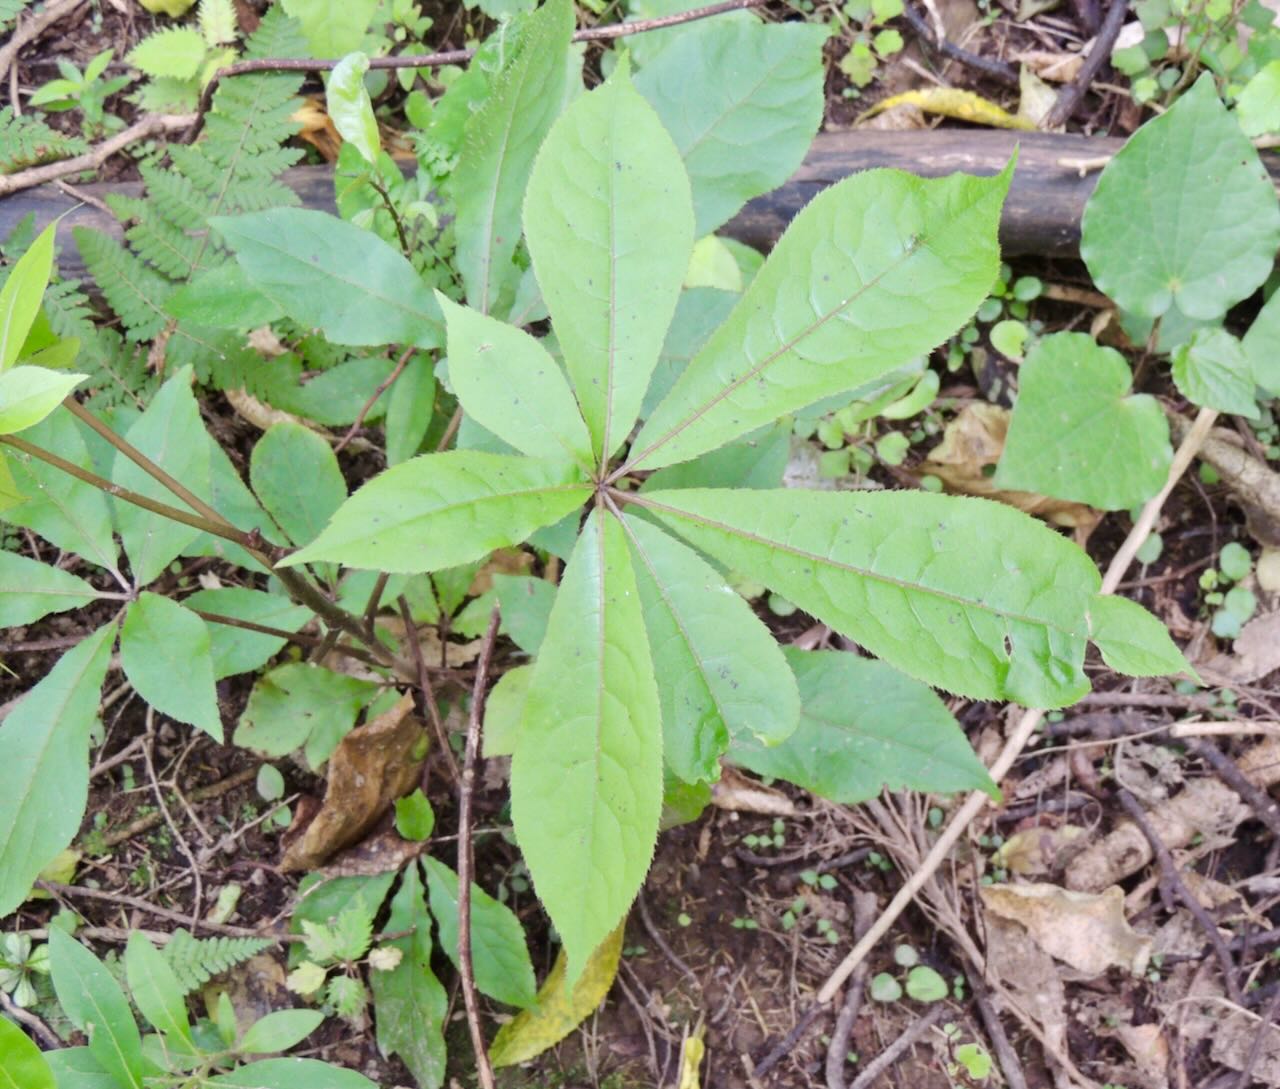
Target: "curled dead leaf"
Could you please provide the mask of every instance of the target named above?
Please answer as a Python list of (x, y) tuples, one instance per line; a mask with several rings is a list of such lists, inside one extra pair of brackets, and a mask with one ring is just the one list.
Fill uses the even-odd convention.
[(390, 709), (342, 738), (329, 760), (326, 795), (318, 813), (300, 834), (288, 843), (280, 866), (284, 872), (314, 869), (339, 850), (354, 843), (366, 835), (397, 798), (411, 790), (418, 780), (428, 746), (428, 735), (422, 724), (412, 715), (413, 697), (407, 693)]
[(1135, 932), (1124, 917), (1124, 892), (1116, 885), (1098, 894), (1076, 892), (1051, 884), (982, 886), (979, 893), (987, 912), (1024, 926), (1033, 941), (1051, 955), (1090, 977), (1100, 975), (1112, 966), (1119, 967), (1136, 976), (1144, 972), (1151, 955), (1151, 939)]
[(1280, 668), (1280, 609), (1253, 618), (1245, 624), (1232, 644), (1230, 653), (1218, 653), (1203, 663), (1197, 663), (1197, 668), (1207, 680), (1223, 684), (1251, 684)]
[(793, 802), (783, 794), (769, 789), (729, 767), (724, 767), (720, 780), (711, 787), (711, 803), (719, 808), (782, 817), (794, 817), (799, 813)]
[(944, 87), (928, 87), (909, 91), (884, 99), (860, 115), (855, 124), (901, 104), (914, 105), (923, 111), (994, 128), (1034, 130), (1035, 124), (1009, 113), (994, 103), (972, 92)]

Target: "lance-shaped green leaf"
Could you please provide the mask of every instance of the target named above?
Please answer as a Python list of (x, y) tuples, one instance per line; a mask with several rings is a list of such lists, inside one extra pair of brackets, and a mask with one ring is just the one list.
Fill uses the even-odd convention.
[(884, 789), (895, 791), (907, 789), (948, 793), (983, 789), (998, 799), (999, 793), (946, 704), (928, 687), (881, 662), (838, 651), (809, 652), (786, 648), (786, 659), (798, 680), (802, 709), (798, 729), (779, 745), (770, 749), (748, 738), (735, 739), (729, 758), (758, 774), (784, 779), (841, 804), (855, 804), (877, 796)]
[(160, 951), (141, 932), (135, 931), (129, 935), (124, 957), (127, 980), (134, 1002), (153, 1027), (165, 1035), (178, 1041), (191, 1041), (191, 1030), (184, 1000), (184, 991), (174, 971)]
[(638, 414), (677, 302), (693, 245), (693, 214), (688, 180), (675, 145), (655, 112), (633, 88), (625, 63), (620, 63), (610, 81), (571, 104), (550, 131), (533, 167), (524, 204), (525, 232), (539, 286), (550, 312), (571, 382), (597, 451), (606, 457), (625, 441)]
[[(522, 1008), (530, 1007), (535, 1002), (537, 987), (522, 925), (510, 908), (491, 897), (473, 882), (471, 892), (470, 928), (476, 987), (485, 994), (499, 1001)], [(429, 857), (422, 860), (429, 891), (431, 910), (439, 928), (441, 945), (449, 959), (457, 965), (459, 929), (458, 906), (459, 879), (457, 873), (440, 861)]]
[(1224, 329), (1217, 327), (1196, 331), (1188, 342), (1179, 347), (1173, 357), (1172, 376), (1179, 391), (1195, 404), (1254, 419), (1259, 419), (1259, 411), (1254, 398), (1254, 365), (1241, 342)]
[(395, 573), (419, 573), (453, 567), (479, 559), (495, 549), (524, 541), (534, 530), (553, 523), (586, 501), (591, 491), (579, 469), (571, 463), (465, 451), (420, 456), (389, 469), (358, 490), (339, 509), (318, 539), (283, 562), (289, 565), (315, 561), (333, 561)]
[(1098, 346), (1089, 335), (1060, 332), (1037, 341), (1018, 371), (1018, 395), (995, 480), (997, 485), (1085, 503), (1107, 511), (1139, 506), (1162, 488), (1172, 456), (1166, 419), (1157, 401), (1148, 395), (1130, 395), (1132, 376), (1126, 360), (1115, 350)]
[(358, 1072), (315, 1059), (293, 1058), (273, 1058), (250, 1063), (230, 1072), (205, 1079), (203, 1085), (209, 1089), (380, 1089), (377, 1085)]
[(294, 208), (279, 208), (232, 217), (212, 217), (209, 222), (232, 249), (247, 277), (301, 325), (319, 327), (332, 342), (349, 345), (413, 344), (422, 347), (437, 347), (441, 341), (440, 313), (433, 296), (408, 260), (397, 250), (374, 234), (323, 212)]
[(1078, 700), (1089, 688), (1082, 667), (1087, 632), (1086, 602), (1101, 586), (1096, 566), (1080, 548), (1029, 516), (997, 502), (916, 492), (822, 493), (788, 490), (751, 492), (749, 504), (730, 491), (686, 490), (652, 493), (636, 500), (695, 546), (735, 570), (759, 579), (790, 601), (910, 675), (947, 690), (982, 699), (1012, 700), (1032, 706), (1057, 707)]
[[(129, 443), (199, 497), (207, 499), (211, 488), (210, 450), (192, 389), (192, 369), (184, 368), (172, 376), (154, 397), (145, 412), (131, 425), (125, 437)], [(117, 521), (135, 579), (144, 585), (156, 579), (166, 566), (200, 535), (200, 529), (169, 519), (121, 500), (116, 500)], [(111, 476), (114, 484), (186, 511), (187, 505), (125, 455), (117, 452)]]
[(764, 23), (754, 18), (732, 22), (710, 20), (689, 26), (636, 74), (636, 88), (656, 110), (680, 151), (691, 181), (698, 237), (709, 234), (735, 214), (747, 200), (776, 188), (788, 179), (801, 163), (822, 119), (824, 67), (821, 48), (829, 35), (827, 27), (802, 23)]
[(1123, 308), (1150, 318), (1162, 316), (1174, 303), (1187, 317), (1213, 321), (1254, 291), (1269, 276), (1280, 239), (1280, 209), (1273, 186), (1254, 148), (1218, 98), (1213, 77), (1207, 72), (1167, 110), (1141, 127), (1103, 171), (1083, 215), (1081, 253), (1097, 285)]
[(431, 919), (416, 866), (405, 867), (400, 887), (391, 901), (386, 930), (413, 932), (384, 944), (402, 953), (401, 961), (389, 971), (374, 971), (369, 974), (375, 1005), (378, 1048), (384, 1054), (398, 1053), (422, 1089), (437, 1089), (445, 1083), (446, 1046), (443, 1033), (449, 1004), (446, 992), (432, 970)]
[(511, 771), (512, 812), (519, 844), (540, 897), (563, 940), (568, 957), (570, 987), (577, 980), (592, 953), (623, 918), (642, 883), (653, 855), (661, 805), (663, 776), (660, 709), (638, 592), (623, 530), (616, 517), (592, 513), (566, 567), (529, 688)]
[(11, 271), (0, 292), (0, 371), (6, 370), (16, 361), (39, 311), (44, 292), (51, 278), (56, 224), (50, 224), (39, 235)]
[(452, 302), (438, 292), (438, 300), (446, 319), (450, 382), (464, 409), (475, 421), (517, 449), (532, 456), (567, 457), (588, 468), (591, 464), (591, 439), (563, 372), (541, 343), (522, 330)]
[(1194, 670), (1172, 640), (1166, 627), (1142, 606), (1125, 598), (1113, 595), (1097, 595), (1091, 603), (1089, 609), (1090, 635), (1107, 665), (1116, 671), (1133, 676), (1154, 676), (1182, 673), (1198, 680)]
[(376, 164), (380, 148), (380, 136), (369, 93), (363, 80), (369, 68), (369, 58), (365, 53), (353, 52), (342, 58), (332, 72), (326, 86), (326, 103), (327, 111), (342, 138), (353, 145), (368, 164)]
[(5, 790), (0, 793), (0, 916), (9, 915), (22, 903), (42, 869), (68, 845), (77, 832), (87, 800), (89, 734), (95, 718), (116, 627), (109, 623), (64, 654), (45, 677), (32, 687), (0, 725), (0, 767), (5, 768)]
[(653, 468), (688, 460), (822, 399), (858, 388), (930, 351), (974, 313), (998, 272), (997, 225), (1014, 164), (993, 179), (959, 175), (929, 181), (894, 170), (873, 170), (855, 175), (820, 194), (796, 217), (730, 315), (693, 360), (633, 442), (631, 464)]
[[(117, 555), (108, 500), (104, 492), (58, 468), (16, 451), (9, 451), (14, 487), (24, 500), (3, 511), (4, 521), (31, 529), (58, 547), (111, 570), (115, 569)], [(53, 452), (83, 469), (94, 469), (80, 425), (70, 411), (55, 411), (23, 437), (35, 445)]]
[(199, 727), (220, 743), (223, 732), (214, 684), (210, 634), (205, 622), (192, 611), (161, 595), (144, 591), (129, 607), (122, 629), (120, 651), (121, 665), (130, 682), (147, 703), (169, 717)]
[(467, 121), (462, 149), (449, 185), (456, 205), (456, 262), (463, 279), (469, 305), (488, 314), (517, 274), (511, 259), (520, 236), (521, 204), (537, 152), (565, 101), (570, 83), (569, 44), (574, 25), (573, 5), (567, 0), (552, 0), (527, 19), (517, 53), (495, 81), (489, 95)]
[(754, 738), (765, 745), (775, 745), (791, 734), (799, 718), (800, 700), (795, 680), (773, 635), (765, 628), (742, 597), (725, 584), (724, 579), (694, 552), (648, 522), (628, 516), (624, 519), (656, 673), (662, 710), (664, 754), (668, 766), (685, 782), (719, 779), (719, 761), (733, 737)]
[(88, 377), (84, 374), (55, 371), (36, 366), (19, 366), (0, 374), (0, 434), (11, 434), (26, 430), (47, 417), (76, 386)]
[(66, 611), (88, 603), (97, 597), (97, 591), (81, 578), (63, 570), (4, 550), (0, 555), (0, 627), (11, 627), (29, 623), (51, 613)]
[(153, 1073), (143, 1055), (141, 1038), (128, 1001), (119, 985), (104, 965), (86, 948), (60, 928), (52, 928), (49, 935), (51, 977), (61, 1007), (72, 1023), (89, 1037), (89, 1050), (102, 1067), (112, 1075), (121, 1089), (143, 1089), (144, 1077)]

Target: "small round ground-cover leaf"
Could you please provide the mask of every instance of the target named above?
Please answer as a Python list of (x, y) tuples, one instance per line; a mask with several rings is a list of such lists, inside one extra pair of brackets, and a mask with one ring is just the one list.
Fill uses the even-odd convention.
[(788, 647), (784, 652), (799, 685), (802, 709), (799, 728), (780, 744), (768, 747), (749, 737), (739, 736), (733, 742), (729, 759), (759, 774), (784, 779), (832, 801), (851, 805), (877, 796), (882, 789), (950, 792), (984, 790), (996, 795), (996, 788), (948, 708), (930, 688), (881, 662), (838, 651), (807, 652)]
[(1163, 486), (1171, 459), (1167, 422), (1157, 401), (1148, 395), (1129, 395), (1132, 377), (1127, 363), (1117, 351), (1097, 345), (1087, 334), (1061, 333), (1038, 340), (1019, 370), (1019, 392), (995, 480), (997, 486), (1086, 503), (1103, 510), (1127, 509), (1145, 502)]
[(1163, 115), (1145, 124), (1106, 167), (1084, 212), (1081, 254), (1098, 286), (1124, 308), (1154, 319), (1175, 304), (1188, 317), (1212, 321), (1255, 290), (1269, 275), (1280, 238), (1280, 208), (1273, 187), (1256, 151), (1218, 98), (1211, 75), (1206, 74)]

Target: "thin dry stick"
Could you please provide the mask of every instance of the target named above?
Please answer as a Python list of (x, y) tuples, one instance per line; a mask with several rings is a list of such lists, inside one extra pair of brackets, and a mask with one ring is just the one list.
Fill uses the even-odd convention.
[(418, 683), (423, 695), (423, 700), (437, 740), (456, 786), (461, 780), (460, 773), (443, 724), (430, 675), (417, 634), (417, 630), (406, 595), (401, 594), (397, 600), (405, 630), (405, 637), (409, 644), (410, 654), (416, 668)]
[(360, 409), (349, 429), (334, 447), (334, 453), (340, 452), (355, 436), (364, 423), (366, 417), (382, 394), (393, 384), (403, 371), (416, 349), (411, 345), (403, 351), (389, 375), (378, 386)]
[(1041, 127), (1046, 130), (1053, 130), (1064, 125), (1076, 109), (1098, 72), (1110, 57), (1113, 47), (1121, 29), (1129, 6), (1127, 0), (1112, 0), (1107, 16), (1089, 52), (1075, 78), (1061, 90), (1053, 106), (1043, 120)]
[[(864, 938), (858, 942), (828, 979), (818, 994), (817, 1001), (820, 1005), (830, 1004), (848, 977), (888, 931), (947, 857), (961, 836), (989, 801), (984, 793), (974, 791), (955, 814), (917, 870), (911, 874)], [(1202, 409), (1175, 453), (1165, 485), (1145, 506), (1140, 516), (1113, 559), (1102, 581), (1101, 593), (1112, 594), (1141, 544), (1146, 540), (1166, 499), (1195, 456), (1218, 414), (1210, 409)], [(992, 779), (998, 782), (1006, 775), (1030, 740), (1043, 717), (1043, 710), (1028, 709), (1023, 714), (998, 757), (989, 770)]]
[(21, 21), (6, 44), (0, 48), (0, 80), (4, 79), (19, 53), (25, 46), (39, 37), (48, 28), (80, 7), (86, 0), (56, 0), (42, 11), (26, 21)]
[(472, 699), (459, 792), (458, 895), (458, 965), (468, 1023), (473, 1044), (481, 1089), (495, 1089), (494, 1074), (487, 1052), (480, 1023), (473, 968), (471, 944), (471, 886), (473, 866), (471, 828), (471, 813), (475, 774), (486, 694), (486, 686), (500, 619), (500, 609), (495, 605), (492, 611), (479, 658)]
[(867, 1065), (855, 1081), (851, 1084), (850, 1089), (869, 1089), (882, 1074), (889, 1070), (902, 1054), (917, 1041), (937, 1022), (949, 1011), (944, 1003), (937, 1003), (926, 1015), (915, 1022), (883, 1052)]
[(0, 176), (0, 197), (81, 172), (98, 169), (109, 158), (135, 142), (166, 133), (187, 129), (194, 123), (195, 115), (148, 115), (117, 134), (93, 146), (89, 151), (74, 157), (26, 169), (7, 176)]
[(1280, 840), (1280, 809), (1269, 794), (1249, 781), (1236, 763), (1220, 751), (1212, 742), (1187, 737), (1186, 744), (1190, 751), (1211, 766), (1219, 778), (1251, 807), (1257, 819), (1266, 824), (1276, 839)]
[(154, 713), (152, 708), (148, 707), (146, 713), (146, 735), (147, 741), (142, 750), (147, 773), (160, 811), (174, 838), (179, 849), (188, 860), (194, 884), (192, 909), (190, 915), (190, 925), (197, 926), (201, 919), (203, 903), (203, 880), (201, 874), (201, 868), (194, 854), (170, 813), (154, 768), (151, 749), (151, 742), (154, 738)]
[[(844, 1002), (833, 1027), (825, 1065), (825, 1076), (828, 1089), (846, 1089), (844, 1073), (853, 1026), (861, 1007), (869, 966), (865, 961), (855, 971), (849, 985)], [(876, 899), (873, 893), (856, 892), (854, 898), (854, 934), (860, 937), (874, 921)]]
[(0, 1010), (7, 1016), (25, 1027), (40, 1039), (46, 1050), (59, 1050), (65, 1046), (62, 1040), (47, 1026), (43, 1020), (30, 1011), (18, 1006), (8, 993), (0, 989)]
[(985, 983), (972, 963), (965, 963), (964, 968), (971, 990), (1009, 1089), (1027, 1089), (1027, 1083), (1022, 1070), (1022, 1065), (1014, 1051), (990, 997)]

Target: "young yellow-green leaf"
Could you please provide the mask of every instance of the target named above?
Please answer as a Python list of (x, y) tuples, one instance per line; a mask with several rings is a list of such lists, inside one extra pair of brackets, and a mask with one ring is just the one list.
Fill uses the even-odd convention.
[[(89, 561), (111, 570), (115, 570), (117, 554), (108, 499), (102, 491), (53, 466), (15, 451), (8, 451), (14, 487), (23, 500), (3, 510), (3, 521), (31, 529), (61, 549), (78, 554)], [(52, 451), (81, 468), (94, 469), (80, 424), (69, 411), (55, 411), (26, 435), (25, 439), (44, 449)]]
[[(476, 988), (498, 1001), (522, 1008), (530, 1007), (536, 1001), (536, 982), (521, 923), (512, 911), (473, 883), (471, 891), (471, 938)], [(441, 946), (452, 962), (457, 965), (459, 928), (458, 911), (459, 877), (451, 868), (436, 859), (428, 857), (422, 859), (429, 892), (431, 911), (439, 928)]]
[(356, 491), (338, 510), (318, 539), (284, 561), (288, 565), (325, 560), (394, 573), (419, 573), (453, 567), (479, 559), (495, 549), (518, 543), (538, 528), (552, 524), (585, 502), (591, 492), (580, 469), (571, 463), (465, 451), (420, 456), (390, 468)]
[(172, 718), (199, 727), (220, 743), (224, 737), (215, 689), (209, 631), (204, 621), (188, 609), (161, 595), (144, 591), (129, 607), (121, 632), (120, 658), (123, 671), (140, 696), (155, 709)]
[(564, 949), (560, 952), (550, 973), (538, 993), (536, 1006), (521, 1013), (501, 1027), (490, 1048), (490, 1057), (494, 1067), (501, 1068), (529, 1060), (558, 1043), (594, 1012), (607, 995), (615, 978), (621, 955), (625, 925), (619, 925), (594, 949), (571, 992), (567, 984), (568, 958)]
[(31, 688), (0, 725), (0, 767), (5, 768), (5, 788), (0, 794), (0, 918), (10, 914), (23, 902), (41, 871), (71, 842), (79, 827), (87, 800), (89, 733), (96, 719), (100, 693), (116, 628), (112, 623), (91, 634), (60, 658), (49, 673)]
[(184, 1000), (184, 991), (175, 973), (158, 949), (141, 932), (135, 931), (129, 937), (124, 956), (125, 971), (131, 995), (138, 1008), (151, 1025), (164, 1035), (176, 1041), (191, 1041), (191, 1030)]
[(462, 407), (478, 423), (527, 455), (569, 458), (588, 468), (591, 464), (591, 438), (560, 367), (539, 341), (517, 328), (454, 303), (437, 293), (446, 322), (450, 382)]
[(0, 371), (6, 370), (15, 362), (40, 309), (41, 302), (52, 273), (56, 224), (50, 224), (40, 234), (11, 271), (0, 292)]
[(391, 245), (370, 232), (323, 212), (294, 208), (277, 208), (230, 217), (213, 217), (209, 221), (234, 252), (247, 277), (301, 325), (319, 327), (333, 343), (351, 345), (411, 344), (427, 348), (441, 344), (440, 312), (431, 293), (409, 261)]
[(1018, 395), (995, 480), (996, 485), (1085, 503), (1103, 510), (1119, 510), (1141, 505), (1163, 487), (1172, 455), (1165, 416), (1154, 397), (1130, 393), (1132, 378), (1127, 361), (1115, 350), (1099, 346), (1085, 333), (1058, 333), (1037, 340), (1018, 371)]
[(96, 599), (97, 591), (81, 578), (65, 571), (12, 552), (2, 551), (0, 555), (0, 627), (11, 627), (29, 623), (51, 613), (61, 612), (78, 607)]
[(380, 137), (369, 94), (363, 79), (369, 68), (369, 58), (365, 53), (353, 52), (342, 58), (332, 72), (326, 86), (326, 107), (335, 127), (344, 140), (352, 144), (369, 165), (376, 164), (380, 149)]
[(699, 238), (710, 233), (734, 215), (747, 200), (776, 188), (789, 178), (802, 161), (822, 118), (824, 69), (822, 47), (830, 33), (826, 26), (792, 23), (765, 23), (753, 18), (732, 22), (709, 20), (687, 27), (636, 74), (636, 89), (650, 102), (672, 135), (690, 176)]
[(1280, 129), (1280, 61), (1272, 60), (1254, 74), (1236, 98), (1236, 116), (1245, 135), (1252, 138)]
[(551, 315), (573, 389), (590, 431), (595, 452), (607, 459), (626, 439), (639, 412), (678, 299), (694, 241), (693, 213), (688, 181), (677, 148), (654, 111), (635, 90), (623, 61), (608, 82), (574, 102), (554, 124), (535, 161), (524, 203), (524, 228), (539, 287)]
[(1000, 266), (996, 230), (1013, 163), (992, 179), (958, 175), (928, 181), (896, 170), (870, 170), (845, 180), (817, 195), (793, 221), (729, 317), (711, 337), (647, 421), (632, 446), (631, 462), (651, 469), (691, 459), (776, 420), (780, 416), (866, 384), (928, 352), (965, 322), (986, 295)]
[(730, 490), (684, 490), (652, 493), (636, 500), (696, 547), (733, 569), (756, 579), (906, 673), (944, 689), (980, 699), (1011, 700), (1032, 706), (1057, 707), (1076, 701), (1089, 689), (1082, 667), (1087, 633), (1084, 602), (1101, 587), (1097, 567), (1080, 548), (1033, 518), (998, 502), (917, 492), (829, 493), (788, 490), (750, 492), (749, 503)]
[(392, 899), (386, 929), (393, 932), (411, 930), (412, 934), (384, 943), (402, 952), (400, 963), (389, 971), (375, 971), (370, 974), (370, 985), (373, 993), (378, 1047), (383, 1054), (397, 1053), (409, 1068), (421, 1089), (439, 1089), (445, 1082), (446, 1047), (443, 1032), (449, 1003), (444, 989), (432, 971), (431, 921), (417, 867), (410, 865), (404, 869), (400, 888)]
[(759, 774), (787, 780), (831, 801), (852, 805), (877, 796), (885, 789), (896, 791), (907, 789), (946, 793), (983, 790), (998, 798), (999, 793), (946, 705), (929, 687), (880, 662), (839, 651), (809, 652), (786, 648), (786, 659), (798, 680), (802, 707), (799, 728), (779, 745), (770, 749), (749, 738), (735, 738), (729, 759)]
[(662, 798), (661, 716), (650, 653), (625, 534), (615, 516), (592, 513), (567, 564), (529, 688), (511, 770), (512, 813), (517, 837), (538, 894), (565, 944), (571, 984), (581, 976), (589, 956), (622, 919), (641, 885), (653, 855)]
[(1098, 286), (1123, 308), (1149, 318), (1161, 317), (1174, 303), (1189, 318), (1209, 320), (1221, 317), (1232, 305), (1250, 295), (1269, 275), (1280, 238), (1280, 209), (1273, 186), (1254, 148), (1218, 98), (1213, 76), (1206, 72), (1171, 108), (1143, 125), (1104, 169), (1083, 216), (1081, 254)]
[(253, 489), (263, 506), (294, 544), (304, 545), (314, 541), (347, 497), (347, 488), (332, 447), (314, 431), (290, 420), (272, 424), (255, 445), (250, 458), (250, 479)]
[[(207, 499), (211, 488), (210, 449), (192, 389), (192, 370), (186, 366), (172, 376), (155, 395), (145, 412), (130, 426), (125, 436), (127, 441), (201, 498)], [(200, 529), (170, 520), (119, 499), (116, 503), (117, 523), (136, 581), (143, 586), (157, 578), (169, 563), (200, 535)], [(120, 452), (116, 454), (111, 477), (114, 483), (158, 501), (185, 508), (164, 486)]]
[(1280, 291), (1271, 295), (1256, 317), (1241, 341), (1242, 346), (1251, 366), (1253, 381), (1272, 396), (1280, 396)]
[(10, 434), (24, 431), (46, 418), (78, 384), (86, 379), (88, 375), (50, 370), (43, 367), (22, 365), (0, 373), (0, 434)]
[(63, 1011), (73, 1024), (89, 1036), (89, 1051), (122, 1089), (143, 1089), (144, 1077), (152, 1072), (143, 1055), (141, 1038), (128, 1001), (119, 985), (103, 964), (86, 948), (60, 928), (54, 927), (49, 932), (50, 969), (54, 988)]
[(1179, 391), (1195, 404), (1254, 419), (1259, 419), (1259, 410), (1254, 398), (1254, 364), (1239, 340), (1220, 327), (1197, 330), (1173, 355), (1172, 376)]
[(37, 1045), (15, 1024), (6, 1018), (0, 1018), (0, 1089), (58, 1089), (54, 1074)]
[(659, 687), (662, 715), (664, 755), (667, 765), (685, 782), (718, 780), (720, 759), (733, 738), (757, 739), (765, 745), (776, 745), (791, 734), (800, 718), (800, 699), (795, 680), (772, 633), (756, 617), (744, 599), (726, 585), (720, 574), (691, 550), (648, 522), (628, 516), (624, 520)]
[(568, 96), (573, 69), (569, 62), (569, 44), (575, 21), (573, 4), (567, 0), (550, 0), (527, 20), (516, 56), (507, 64), (476, 111), (467, 120), (459, 160), (449, 182), (456, 209), (455, 231), (457, 242), (455, 261), (464, 281), (468, 305), (483, 313), (490, 313), (518, 274), (511, 260), (520, 237), (521, 204), (537, 151)]
[(169, 27), (150, 34), (136, 45), (125, 59), (152, 79), (167, 78), (184, 81), (193, 79), (198, 73), (207, 51), (206, 43), (201, 33), (191, 27)]
[(1198, 680), (1194, 670), (1172, 640), (1166, 627), (1153, 615), (1137, 603), (1116, 595), (1097, 595), (1089, 606), (1090, 638), (1098, 648), (1106, 664), (1118, 672), (1133, 676), (1156, 676), (1182, 673)]

